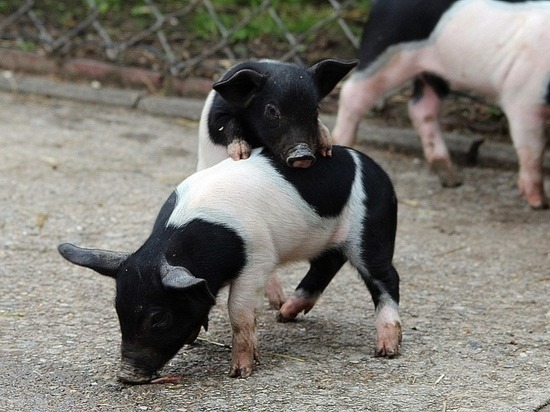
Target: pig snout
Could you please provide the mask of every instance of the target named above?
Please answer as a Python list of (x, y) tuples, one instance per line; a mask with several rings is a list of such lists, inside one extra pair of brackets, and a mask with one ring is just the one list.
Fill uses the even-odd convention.
[(129, 384), (143, 384), (148, 383), (154, 378), (157, 371), (159, 369), (164, 365), (164, 358), (154, 351), (149, 349), (140, 348), (136, 348), (132, 345), (124, 344), (123, 342), (121, 354), (121, 363), (118, 378), (121, 382)]
[(123, 357), (118, 375), (118, 379), (122, 382), (128, 384), (142, 384), (149, 383), (153, 379), (155, 371), (150, 371), (136, 365), (134, 361), (130, 359)]
[(288, 166), (298, 168), (307, 168), (311, 166), (315, 162), (316, 158), (314, 153), (306, 143), (299, 143), (287, 151), (286, 158), (286, 162)]

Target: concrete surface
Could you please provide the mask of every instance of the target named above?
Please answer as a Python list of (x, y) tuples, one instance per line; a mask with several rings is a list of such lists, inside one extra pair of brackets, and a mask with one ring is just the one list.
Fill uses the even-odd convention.
[[(158, 210), (178, 182), (193, 172), (196, 156), (197, 123), (180, 117), (161, 117), (127, 107), (99, 105), (20, 94), (0, 93), (0, 398), (0, 411), (276, 411), (548, 411), (550, 400), (550, 211), (532, 212), (517, 194), (515, 170), (480, 168), (464, 169), (465, 185), (456, 189), (442, 189), (422, 160), (363, 145), (358, 147), (380, 162), (393, 178), (400, 201), (399, 223), (395, 264), (401, 276), (401, 311), (404, 329), (402, 355), (390, 360), (373, 358), (374, 318), (369, 294), (347, 265), (329, 287), (315, 308), (293, 324), (278, 324), (265, 303), (258, 322), (262, 362), (249, 380), (228, 378), (230, 331), (223, 295), (211, 315), (209, 333), (202, 332), (199, 344), (182, 350), (162, 371), (185, 376), (180, 385), (123, 386), (116, 381), (119, 338), (118, 323), (113, 306), (114, 286), (112, 280), (67, 263), (56, 252), (57, 243), (69, 241), (83, 246), (135, 250), (148, 234)], [(305, 272), (304, 264), (280, 269), (286, 293), (290, 293)], [(373, 130), (383, 138), (385, 130)]]

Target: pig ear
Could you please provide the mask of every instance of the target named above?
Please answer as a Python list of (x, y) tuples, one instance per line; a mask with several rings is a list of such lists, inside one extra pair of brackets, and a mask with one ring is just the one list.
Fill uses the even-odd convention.
[(265, 82), (266, 76), (252, 69), (242, 69), (233, 74), (229, 79), (218, 81), (213, 85), (213, 89), (217, 91), (224, 100), (240, 108), (246, 108), (250, 103), (252, 99), (258, 92)]
[(58, 246), (59, 253), (66, 259), (74, 264), (92, 269), (103, 275), (115, 278), (122, 263), (127, 259), (130, 254), (128, 253), (117, 252), (97, 249), (89, 249), (81, 248), (69, 243), (65, 243)]
[(211, 293), (205, 280), (193, 276), (186, 268), (179, 266), (171, 266), (166, 263), (161, 266), (161, 277), (164, 287), (184, 291), (189, 291), (194, 290), (200, 293), (202, 297), (206, 298), (209, 304), (214, 305), (216, 301), (214, 296)]
[(358, 60), (343, 61), (332, 59), (325, 59), (315, 64), (308, 70), (312, 72), (317, 84), (320, 96), (320, 100), (330, 93), (338, 83), (341, 80), (358, 64)]

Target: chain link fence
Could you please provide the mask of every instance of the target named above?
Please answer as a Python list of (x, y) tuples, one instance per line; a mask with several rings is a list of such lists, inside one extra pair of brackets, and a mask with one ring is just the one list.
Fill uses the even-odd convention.
[(323, 0), (301, 1), (253, 0), (147, 0), (126, 2), (116, 0), (86, 0), (64, 1), (42, 0), (0, 0), (0, 47), (28, 51), (61, 59), (69, 57), (85, 57), (130, 66), (137, 66), (184, 78), (192, 74), (207, 77), (217, 76), (229, 66), (240, 60), (259, 58), (268, 58), (310, 64), (324, 57), (354, 58), (358, 46), (362, 23), (368, 15), (370, 0)]

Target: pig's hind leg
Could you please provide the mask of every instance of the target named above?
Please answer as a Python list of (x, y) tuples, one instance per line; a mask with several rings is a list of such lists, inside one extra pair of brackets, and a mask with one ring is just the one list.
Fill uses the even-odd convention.
[(546, 209), (550, 206), (544, 191), (543, 161), (544, 157), (545, 142), (544, 135), (544, 115), (550, 111), (546, 112), (537, 105), (525, 103), (518, 99), (507, 99), (502, 102), (502, 106), (508, 118), (511, 137), (517, 153), (519, 161), (519, 172), (518, 187), (521, 194), (528, 202), (531, 208), (536, 209)]
[(302, 311), (306, 314), (311, 310), (320, 296), (336, 274), (347, 260), (345, 256), (338, 250), (331, 250), (324, 253), (311, 261), (311, 265), (309, 270), (292, 295), (284, 302), (279, 311), (277, 318), (278, 322), (286, 322), (294, 320), (297, 316)]
[(358, 268), (360, 274), (371, 294), (375, 306), (376, 318), (375, 322), (377, 331), (375, 356), (384, 357), (392, 357), (398, 355), (402, 340), (402, 331), (401, 322), (398, 310), (399, 298), (399, 277), (397, 271), (391, 264), (378, 266), (378, 262), (368, 265), (368, 271), (362, 268)]
[[(398, 310), (399, 306), (399, 276), (392, 263), (395, 239), (396, 221), (396, 214), (391, 213), (385, 216), (376, 214), (376, 209), (371, 207), (371, 219), (366, 222), (363, 232), (363, 240), (362, 244), (350, 249), (349, 254), (350, 263), (356, 267), (371, 295), (375, 308), (376, 341), (375, 356), (386, 357), (392, 357), (398, 355), (402, 340), (402, 331), (401, 322)], [(354, 252), (358, 249), (362, 250), (359, 256)]]
[(278, 276), (276, 271), (272, 272), (268, 278), (265, 289), (265, 294), (268, 300), (270, 307), (273, 309), (279, 310), (284, 303), (286, 299)]
[(427, 74), (423, 74), (415, 78), (413, 95), (408, 106), (409, 115), (414, 126), (421, 139), (424, 155), (430, 167), (438, 176), (443, 187), (455, 187), (462, 184), (462, 180), (456, 171), (445, 143), (442, 136), (439, 119), (442, 104), (442, 100), (449, 90), (448, 86), (445, 81), (435, 76)]

